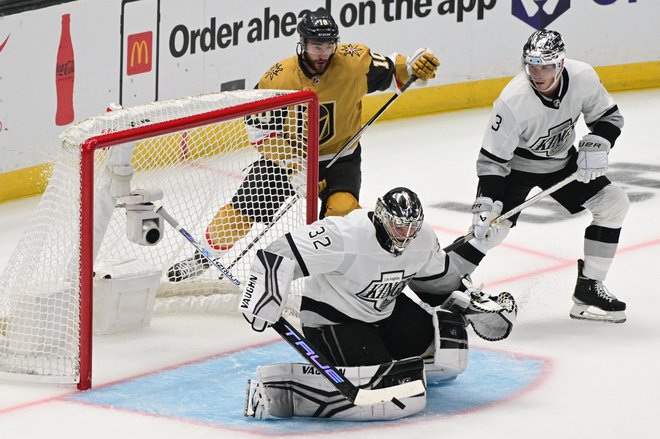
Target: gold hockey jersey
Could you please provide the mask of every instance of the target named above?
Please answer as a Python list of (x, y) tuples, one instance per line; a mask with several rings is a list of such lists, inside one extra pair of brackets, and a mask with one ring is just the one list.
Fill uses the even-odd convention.
[[(325, 73), (315, 76), (304, 66), (299, 56), (295, 55), (274, 64), (259, 81), (257, 88), (264, 89), (297, 90), (312, 90), (318, 95), (320, 105), (319, 112), (319, 161), (329, 160), (342, 149), (361, 127), (362, 97), (369, 93), (395, 86), (395, 60), (397, 65), (397, 80), (401, 83), (408, 79), (405, 70), (405, 57), (399, 56), (394, 60), (372, 52), (364, 44), (340, 44)], [(350, 155), (358, 143), (351, 150), (344, 152), (344, 156)]]

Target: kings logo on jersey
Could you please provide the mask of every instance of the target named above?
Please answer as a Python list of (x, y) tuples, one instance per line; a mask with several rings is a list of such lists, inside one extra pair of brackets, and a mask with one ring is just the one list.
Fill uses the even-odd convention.
[(538, 155), (543, 154), (550, 157), (563, 150), (567, 147), (566, 142), (570, 137), (574, 130), (574, 124), (572, 119), (568, 119), (560, 124), (549, 129), (547, 135), (539, 138), (530, 149), (533, 152)]
[(374, 280), (362, 291), (357, 293), (357, 297), (365, 301), (372, 302), (374, 307), (377, 311), (383, 311), (403, 290), (410, 281), (413, 275), (405, 276), (403, 271), (383, 272), (379, 280)]

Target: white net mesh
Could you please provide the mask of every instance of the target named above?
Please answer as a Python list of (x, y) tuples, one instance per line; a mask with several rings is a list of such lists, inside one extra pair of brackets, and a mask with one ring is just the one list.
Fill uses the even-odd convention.
[[(307, 185), (307, 102), (250, 113), (242, 104), (267, 102), (291, 92), (260, 90), (216, 94), (166, 101), (115, 111), (81, 122), (63, 132), (61, 149), (50, 182), (32, 219), (0, 278), (0, 375), (16, 374), (42, 381), (78, 382), (79, 374), (81, 249), (93, 249), (95, 269), (136, 260), (162, 272), (156, 309), (162, 312), (235, 310), (241, 289), (222, 277), (219, 271), (195, 256), (195, 248), (168, 225), (156, 245), (146, 246), (131, 242), (127, 236), (127, 213), (116, 194), (128, 195), (125, 190), (159, 189), (163, 191), (162, 205), (195, 239), (214, 252), (219, 262), (241, 281), (246, 277), (255, 251), (288, 231), (305, 224), (308, 218)], [(94, 150), (94, 242), (81, 242), (81, 210), (89, 201), (81, 196), (81, 147), (88, 139), (106, 134), (157, 131), (142, 135), (140, 139)], [(176, 125), (223, 108), (236, 109), (233, 118), (183, 129)], [(295, 312), (302, 285), (298, 283), (292, 288), (291, 313)], [(126, 172), (129, 161), (134, 174)]]

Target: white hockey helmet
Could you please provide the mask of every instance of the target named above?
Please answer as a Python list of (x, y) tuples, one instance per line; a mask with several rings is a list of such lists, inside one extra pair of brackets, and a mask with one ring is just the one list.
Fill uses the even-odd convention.
[(410, 241), (418, 234), (422, 227), (424, 215), (421, 203), (417, 195), (409, 189), (402, 187), (398, 187), (389, 191), (377, 200), (374, 212), (374, 223), (376, 227), (376, 235), (382, 247), (395, 255), (401, 254)]
[[(533, 87), (536, 88), (531, 78), (530, 66), (551, 65), (555, 66), (554, 80), (551, 86), (547, 90), (553, 87), (559, 79), (563, 70), (565, 55), (565, 45), (560, 33), (555, 31), (543, 29), (535, 32), (529, 37), (523, 48), (522, 59), (524, 71)], [(546, 90), (538, 90), (542, 92)]]

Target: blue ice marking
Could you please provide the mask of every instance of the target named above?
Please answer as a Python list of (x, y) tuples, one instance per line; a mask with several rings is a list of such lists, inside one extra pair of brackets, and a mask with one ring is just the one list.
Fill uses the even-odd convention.
[[(66, 399), (102, 406), (139, 412), (147, 414), (188, 420), (236, 430), (257, 431), (264, 433), (307, 433), (333, 431), (360, 427), (363, 423), (298, 418), (262, 421), (244, 417), (243, 410), (246, 382), (248, 378), (254, 378), (257, 365), (292, 362), (301, 362), (302, 358), (284, 342), (269, 344), (160, 372), (70, 396)], [(513, 396), (534, 384), (541, 378), (546, 367), (542, 359), (520, 358), (511, 353), (476, 349), (470, 349), (468, 369), (455, 380), (447, 383), (429, 383), (426, 411), (402, 422), (419, 421), (477, 409)], [(371, 421), (370, 426), (389, 423), (386, 421)]]

